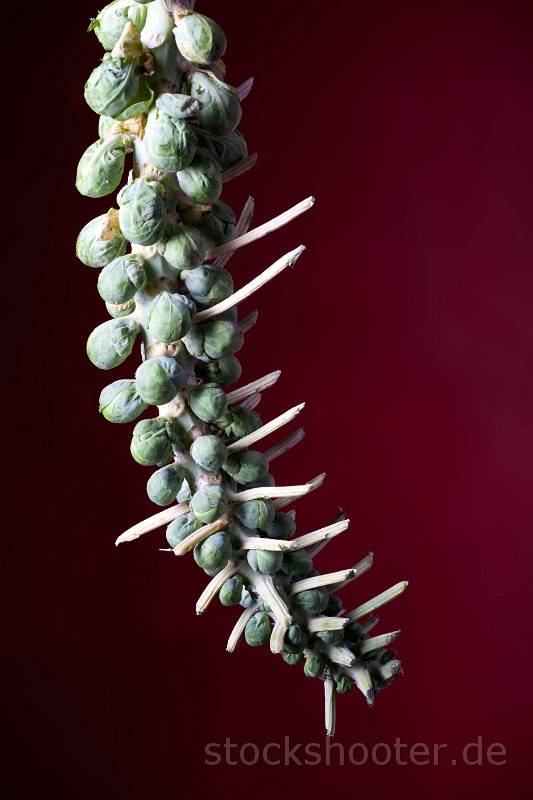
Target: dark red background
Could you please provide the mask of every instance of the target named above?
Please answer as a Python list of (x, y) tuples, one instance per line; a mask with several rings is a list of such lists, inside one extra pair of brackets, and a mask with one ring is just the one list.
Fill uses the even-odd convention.
[[(200, 2), (197, 8), (220, 21), (229, 37), (228, 80), (236, 84), (253, 74), (257, 82), (244, 107), (242, 130), (261, 158), (255, 170), (228, 186), (223, 197), (239, 210), (249, 193), (256, 198), (256, 224), (314, 193), (317, 207), (288, 228), (237, 254), (230, 264), (238, 286), (302, 241), (309, 249), (296, 266), (244, 306), (260, 308), (260, 318), (240, 355), (248, 381), (279, 367), (283, 378), (262, 400), (265, 420), (305, 399), (306, 440), (274, 466), (278, 483), (303, 482), (325, 469), (329, 477), (321, 491), (297, 505), (301, 533), (329, 522), (338, 503), (348, 510), (353, 526), (319, 558), (322, 570), (350, 566), (372, 548), (376, 567), (346, 591), (348, 607), (406, 577), (412, 582), (407, 593), (382, 611), (380, 631), (402, 627), (399, 648), (406, 672), (369, 710), (358, 692), (339, 699), (338, 743), (448, 743), (440, 766), (207, 767), (203, 751), (208, 742), (317, 742), (323, 745), (322, 686), (264, 651), (244, 647), (227, 656), (224, 645), (237, 613), (216, 604), (200, 619), (193, 608), (206, 579), (191, 560), (157, 552), (164, 544), (163, 530), (115, 550), (114, 539), (121, 531), (155, 510), (144, 494), (148, 474), (128, 454), (131, 426), (110, 426), (97, 412), (98, 391), (107, 383), (134, 370), (136, 361), (110, 375), (98, 372), (85, 358), (85, 338), (106, 316), (95, 289), (96, 273), (74, 260), (74, 241), (83, 224), (115, 202), (83, 199), (72, 185), (79, 155), (96, 137), (96, 118), (82, 100), (83, 83), (102, 53), (85, 26), (99, 6), (84, 0), (36, 22), (21, 8), (35, 39), (24, 126), (11, 110), (6, 121), (21, 146), (19, 159), (4, 156), (4, 178), (30, 202), (14, 214), (14, 228), (5, 235), (16, 248), (7, 263), (13, 334), (6, 346), (24, 394), (22, 408), (10, 383), (11, 410), (3, 425), (16, 434), (14, 487), (5, 506), (15, 513), (4, 533), (8, 551), (10, 628), (4, 631), (8, 743), (4, 753), (14, 773), (9, 797), (166, 797), (227, 790), (260, 799), (312, 790), (326, 798), (343, 791), (363, 796), (462, 797), (476, 790), (486, 797), (521, 796), (530, 755), (530, 606), (531, 516), (533, 212), (531, 3), (516, 0), (260, 4)], [(506, 766), (451, 766), (465, 745), (480, 736), (507, 748)], [(21, 40), (12, 38), (11, 87), (21, 73)]]

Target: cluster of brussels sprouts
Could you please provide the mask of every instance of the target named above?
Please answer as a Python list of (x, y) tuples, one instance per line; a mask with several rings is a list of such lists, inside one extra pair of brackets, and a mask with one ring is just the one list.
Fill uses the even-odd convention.
[[(240, 92), (224, 82), (225, 34), (214, 21), (194, 11), (192, 2), (115, 0), (98, 14), (90, 26), (107, 52), (85, 85), (85, 100), (99, 116), (98, 140), (85, 151), (79, 163), (75, 185), (84, 196), (103, 197), (119, 189), (129, 153), (133, 157), (126, 184), (118, 193), (115, 207), (89, 222), (79, 234), (75, 253), (84, 264), (99, 270), (97, 288), (110, 317), (90, 334), (86, 349), (91, 362), (104, 371), (120, 366), (139, 342), (143, 359), (132, 377), (123, 377), (105, 386), (100, 395), (100, 413), (112, 423), (130, 423), (149, 412), (134, 426), (130, 453), (139, 464), (156, 468), (147, 481), (148, 498), (166, 510), (147, 521), (140, 533), (167, 522), (167, 544), (178, 554), (192, 550), (196, 563), (212, 579), (197, 606), (199, 614), (217, 594), (222, 604), (244, 608), (227, 647), (232, 651), (242, 636), (250, 646), (270, 645), (290, 665), (302, 663), (306, 677), (322, 678), (340, 694), (350, 690), (354, 682), (369, 701), (401, 671), (395, 652), (385, 648), (395, 634), (371, 638), (368, 633), (377, 620), (371, 613), (405, 588), (399, 586), (345, 616), (336, 591), (368, 567), (368, 558), (362, 567), (322, 577), (314, 567), (312, 557), (329, 538), (347, 527), (343, 522), (296, 539), (294, 514), (280, 509), (306, 492), (304, 487), (276, 487), (269, 463), (291, 444), (264, 453), (250, 446), (268, 432), (254, 408), (257, 386), (231, 394), (226, 388), (240, 378), (241, 367), (236, 355), (243, 345), (245, 325), (237, 319), (232, 276), (225, 266), (227, 258), (213, 258), (209, 252), (234, 240), (247, 229), (220, 198), (225, 171), (248, 158), (247, 144), (237, 128), (241, 118)], [(331, 713), (327, 732), (334, 732)]]

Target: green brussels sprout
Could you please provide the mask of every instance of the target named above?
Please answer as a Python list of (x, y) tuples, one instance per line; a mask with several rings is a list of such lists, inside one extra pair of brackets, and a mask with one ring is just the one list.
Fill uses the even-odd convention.
[(167, 420), (160, 418), (142, 420), (134, 427), (131, 445), (131, 454), (138, 463), (145, 466), (164, 466), (172, 460), (173, 452)]
[(219, 592), (219, 598), (222, 605), (227, 606), (238, 604), (241, 599), (243, 587), (243, 580), (242, 576), (238, 574), (227, 580), (223, 585)]
[(282, 657), (285, 662), (290, 665), (295, 665), (304, 659), (303, 653), (299, 654), (294, 654), (290, 653), (282, 652)]
[(283, 556), (282, 552), (261, 550), (249, 550), (247, 553), (247, 561), (254, 571), (264, 574), (273, 574), (278, 571), (281, 566), (283, 560)]
[(235, 508), (235, 514), (242, 524), (249, 528), (256, 528), (262, 530), (272, 522), (275, 514), (275, 508), (271, 499), (256, 499), (237, 504)]
[(268, 461), (265, 455), (259, 451), (249, 450), (245, 450), (234, 454), (224, 463), (223, 468), (236, 482), (242, 484), (257, 480), (264, 477), (268, 471)]
[(205, 241), (202, 234), (194, 227), (178, 224), (171, 227), (169, 237), (165, 243), (165, 247), (163, 255), (167, 262), (176, 269), (182, 270), (193, 269), (199, 266), (207, 253)]
[[(277, 593), (280, 598), (285, 602), (287, 602), (287, 595), (283, 587), (279, 585), (275, 580), (274, 585)], [(259, 598), (259, 607), (268, 613), (272, 613), (272, 609), (270, 606), (263, 598)]]
[(207, 131), (199, 130), (196, 133), (198, 145), (208, 150), (215, 159), (222, 170), (227, 169), (240, 161), (248, 155), (248, 150), (246, 142), (243, 136), (239, 131), (235, 130), (226, 136), (218, 136)]
[(322, 613), (326, 616), (338, 616), (342, 609), (343, 605), (341, 599), (336, 595), (329, 595), (328, 602), (326, 607)]
[(142, 30), (146, 20), (147, 10), (144, 4), (130, 0), (114, 0), (98, 13), (97, 17), (92, 19), (88, 31), (94, 30), (99, 41), (106, 50), (111, 51), (122, 34), (125, 24), (129, 21), (133, 24), (139, 34)]
[(294, 598), (294, 603), (310, 614), (321, 614), (327, 606), (328, 602), (328, 593), (326, 587), (316, 587), (318, 588), (311, 589), (298, 593)]
[(271, 524), (264, 530), (268, 537), (276, 539), (288, 539), (292, 537), (296, 530), (296, 524), (292, 517), (286, 513), (278, 511), (276, 511), (275, 516)]
[(149, 331), (159, 342), (169, 343), (177, 341), (187, 333), (191, 324), (191, 312), (183, 295), (163, 291), (156, 296), (147, 310), (146, 324)]
[(167, 506), (175, 500), (181, 485), (183, 479), (181, 467), (175, 465), (168, 465), (158, 470), (152, 474), (147, 483), (147, 494), (151, 501), (161, 506)]
[(197, 491), (193, 496), (190, 502), (190, 506), (191, 510), (199, 520), (205, 524), (209, 524), (216, 521), (225, 514), (227, 507), (227, 491), (225, 487), (217, 485), (213, 486), (208, 485)]
[(328, 631), (320, 631), (315, 634), (320, 640), (326, 644), (335, 644), (340, 643), (343, 639), (343, 634), (342, 630), (332, 630)]
[(201, 103), (188, 95), (167, 93), (162, 93), (156, 98), (155, 105), (160, 111), (176, 120), (180, 120), (196, 116), (201, 107)]
[(136, 390), (135, 381), (126, 379), (113, 382), (102, 390), (99, 400), (99, 411), (108, 421), (116, 423), (126, 423), (134, 420), (147, 408), (147, 404), (141, 399)]
[(230, 441), (240, 439), (261, 427), (261, 419), (258, 413), (245, 407), (239, 406), (230, 406), (225, 414), (217, 420), (217, 426), (223, 431)]
[(232, 356), (226, 356), (208, 363), (198, 362), (195, 367), (197, 377), (208, 383), (214, 383), (224, 387), (237, 381), (240, 377), (242, 373), (242, 368), (240, 363), (236, 357)]
[(353, 682), (347, 675), (343, 675), (336, 681), (336, 685), (335, 687), (337, 692), (341, 694), (347, 693), (352, 690), (353, 686)]
[(313, 653), (307, 657), (304, 666), (304, 672), (307, 677), (313, 678), (320, 677), (323, 673), (327, 665), (325, 658), (321, 654)]
[(225, 413), (227, 406), (227, 399), (223, 390), (215, 385), (203, 384), (192, 388), (189, 392), (188, 397), (189, 405), (193, 412), (197, 416), (204, 422), (213, 422)]
[(206, 356), (210, 359), (217, 359), (228, 355), (232, 355), (240, 350), (244, 341), (244, 336), (238, 326), (232, 321), (216, 318), (206, 322), (201, 325), (202, 332), (204, 339), (204, 351)]
[(230, 296), (233, 292), (233, 281), (229, 272), (223, 268), (214, 264), (199, 265), (196, 269), (186, 269), (181, 273), (181, 277), (184, 281), (187, 288), (196, 303), (202, 307), (206, 308), (214, 305)]
[(76, 244), (76, 257), (86, 265), (95, 268), (99, 268), (107, 265), (114, 259), (125, 254), (127, 247), (127, 242), (120, 229), (119, 220), (119, 212), (113, 208), (107, 213), (97, 217), (86, 224), (78, 236)]
[(182, 366), (173, 358), (165, 356), (157, 356), (144, 361), (138, 368), (135, 375), (137, 392), (146, 403), (154, 405), (162, 405), (171, 401), (180, 390), (186, 385), (186, 373)]
[(359, 623), (355, 622), (349, 622), (343, 630), (343, 636), (345, 641), (348, 646), (351, 646), (357, 643), (363, 636), (363, 628)]
[(149, 163), (159, 170), (166, 172), (177, 172), (186, 168), (191, 162), (196, 151), (197, 141), (193, 128), (184, 120), (176, 119), (155, 107), (149, 112), (143, 141)]
[(198, 203), (205, 204), (211, 204), (219, 198), (222, 190), (222, 177), (220, 167), (206, 149), (197, 148), (195, 155), (188, 167), (177, 172), (180, 187), (189, 198)]
[[(230, 206), (220, 200), (213, 202), (211, 212), (205, 215), (198, 221), (194, 223), (196, 228), (202, 233), (208, 249), (212, 249), (228, 242), (234, 238), (236, 229), (236, 218), (234, 213)], [(182, 212), (180, 210), (180, 215), (184, 221)]]
[(111, 53), (105, 53), (100, 66), (93, 70), (85, 86), (85, 99), (90, 108), (99, 115), (111, 117), (116, 120), (123, 121), (144, 113), (152, 103), (154, 92), (147, 84), (145, 78), (141, 73), (142, 58), (138, 57), (113, 57)]
[(144, 259), (138, 255), (130, 253), (119, 257), (107, 264), (98, 277), (97, 288), (100, 295), (108, 304), (122, 304), (133, 298), (136, 292), (144, 288), (146, 281), (146, 274), (144, 268)]
[(235, 89), (217, 78), (213, 74), (197, 71), (187, 74), (186, 86), (190, 95), (202, 103), (202, 107), (198, 113), (197, 118), (199, 126), (209, 132), (224, 137), (234, 131), (241, 119), (242, 111), (238, 96)]
[(132, 315), (135, 310), (136, 306), (135, 302), (131, 302), (120, 305), (116, 305), (108, 303), (105, 304), (107, 311), (112, 318), (116, 319), (126, 317)]
[(94, 143), (83, 153), (78, 165), (76, 177), (76, 187), (82, 195), (94, 198), (102, 197), (116, 190), (121, 181), (124, 170), (126, 153), (131, 147), (131, 137), (119, 134)]
[(120, 208), (119, 215), (120, 227), (124, 235), (130, 242), (145, 246), (157, 243), (162, 237), (166, 224), (166, 206), (161, 194), (162, 187), (160, 183), (146, 178), (137, 178), (122, 188), (117, 197), (117, 201)]
[(307, 644), (307, 635), (297, 624), (293, 624), (287, 629), (285, 636), (283, 648), (284, 652), (292, 654), (302, 654)]
[(128, 318), (108, 320), (97, 327), (90, 335), (87, 342), (87, 353), (91, 362), (100, 369), (107, 370), (114, 368), (125, 361), (127, 357), (131, 354), (136, 337), (140, 331), (141, 327), (137, 321)]
[(189, 511), (189, 513), (175, 519), (167, 526), (166, 533), (166, 539), (170, 546), (174, 548), (186, 538), (200, 528), (203, 524), (198, 520), (197, 520), (193, 513)]
[(305, 577), (310, 577), (310, 571), (312, 568), (312, 560), (308, 553), (304, 550), (301, 550), (293, 552), (285, 553), (282, 569), (286, 574), (291, 574), (294, 579), (301, 579)]
[(210, 536), (202, 542), (195, 546), (193, 553), (194, 558), (197, 564), (203, 569), (215, 574), (223, 569), (227, 564), (232, 554), (232, 547), (228, 536), (225, 531), (220, 531)]
[(196, 463), (204, 469), (211, 472), (217, 472), (226, 459), (228, 454), (227, 449), (223, 441), (219, 437), (212, 435), (203, 435), (195, 439), (191, 445), (189, 451), (192, 458)]
[(261, 646), (267, 644), (271, 635), (271, 625), (269, 616), (264, 612), (258, 612), (246, 624), (244, 633), (246, 642), (251, 646)]
[(174, 35), (178, 49), (185, 59), (196, 64), (209, 64), (216, 61), (223, 56), (226, 49), (226, 38), (220, 26), (211, 19), (196, 12), (190, 12), (178, 18), (174, 30)]

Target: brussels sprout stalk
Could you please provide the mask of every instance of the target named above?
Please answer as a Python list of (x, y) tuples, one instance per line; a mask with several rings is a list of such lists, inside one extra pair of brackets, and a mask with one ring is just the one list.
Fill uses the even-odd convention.
[(408, 583), (402, 582), (345, 615), (340, 598), (333, 594), (372, 567), (372, 553), (350, 569), (320, 575), (312, 562), (318, 551), (349, 527), (343, 512), (330, 524), (295, 538), (295, 510), (281, 511), (321, 486), (325, 473), (302, 485), (277, 486), (269, 465), (303, 439), (301, 427), (263, 452), (255, 448), (265, 437), (293, 421), (305, 405), (298, 405), (264, 424), (256, 411), (264, 391), (278, 382), (279, 370), (230, 391), (242, 374), (238, 355), (247, 332), (258, 322), (257, 310), (239, 320), (238, 305), (296, 261), (306, 248), (302, 245), (288, 252), (242, 288), (234, 290), (232, 276), (225, 266), (240, 248), (280, 228), (314, 206), (311, 196), (269, 221), (250, 230), (255, 201), (249, 196), (239, 217), (219, 196), (225, 184), (248, 171), (257, 161), (237, 127), (253, 79), (242, 82), (236, 89), (227, 83), (222, 59), (227, 37), (216, 22), (194, 10), (194, 0), (116, 0), (104, 8), (90, 25), (107, 52), (84, 86), (87, 103), (99, 115), (98, 140), (85, 151), (77, 169), (76, 186), (84, 196), (103, 197), (119, 188), (127, 152), (133, 151), (133, 166), (117, 196), (117, 207), (84, 225), (76, 244), (76, 256), (91, 269), (102, 269), (96, 285), (110, 317), (90, 334), (86, 350), (92, 363), (106, 371), (124, 363), (140, 342), (142, 363), (104, 388), (98, 404), (103, 418), (117, 424), (135, 422), (130, 451), (137, 463), (152, 468), (145, 487), (151, 502), (166, 507), (120, 534), (115, 544), (131, 541), (166, 525), (167, 550), (181, 556), (188, 552), (211, 579), (195, 605), (201, 615), (217, 595), (223, 606), (240, 605), (243, 609), (228, 639), (227, 650), (232, 653), (243, 638), (250, 647), (268, 646), (289, 665), (301, 663), (305, 676), (324, 681), (326, 730), (332, 736), (335, 725), (335, 693), (346, 693), (354, 682), (371, 705), (375, 696), (403, 671), (394, 651), (386, 649), (400, 632), (368, 637), (378, 619), (372, 612), (402, 593)]

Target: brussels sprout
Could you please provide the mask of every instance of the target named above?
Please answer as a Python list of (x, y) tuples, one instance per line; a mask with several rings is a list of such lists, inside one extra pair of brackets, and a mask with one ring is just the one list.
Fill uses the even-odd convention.
[(137, 392), (146, 403), (157, 405), (162, 405), (171, 401), (180, 390), (186, 385), (186, 374), (182, 366), (173, 358), (165, 356), (157, 356), (144, 361), (137, 370), (135, 375)]
[(243, 484), (243, 488), (246, 489), (265, 487), (271, 487), (275, 485), (275, 479), (271, 474), (267, 473), (266, 475), (259, 479)]
[(258, 413), (245, 407), (239, 406), (230, 406), (227, 411), (221, 418), (217, 420), (217, 425), (225, 434), (229, 440), (233, 441), (244, 437), (261, 427), (261, 419)]
[(115, 0), (100, 11), (95, 19), (92, 19), (88, 31), (94, 30), (99, 41), (106, 50), (112, 50), (122, 34), (126, 23), (130, 20), (139, 34), (142, 30), (146, 20), (147, 10), (144, 4), (130, 0)]
[(228, 453), (226, 446), (219, 437), (212, 435), (203, 435), (195, 439), (191, 445), (189, 452), (194, 461), (205, 470), (212, 472), (219, 470), (222, 464), (226, 460)]
[(297, 624), (293, 624), (287, 629), (285, 636), (283, 648), (284, 652), (292, 654), (302, 654), (307, 644), (307, 635)]
[(188, 399), (189, 404), (193, 412), (202, 420), (206, 422), (212, 422), (219, 418), (226, 411), (227, 403), (227, 399), (223, 390), (217, 386), (205, 384), (191, 388), (189, 392)]
[(343, 640), (343, 635), (342, 630), (332, 630), (328, 631), (320, 631), (315, 634), (320, 640), (326, 644), (337, 644)]
[(131, 316), (135, 310), (136, 306), (135, 302), (131, 300), (131, 302), (118, 305), (107, 303), (105, 305), (107, 311), (112, 318), (116, 319)]
[(193, 553), (196, 563), (203, 569), (215, 574), (225, 567), (232, 554), (232, 548), (227, 532), (221, 531), (210, 536), (202, 542), (195, 546)]
[(343, 636), (346, 643), (349, 646), (356, 644), (363, 636), (363, 628), (359, 623), (355, 622), (351, 622), (347, 624), (343, 631)]
[(191, 313), (184, 297), (177, 293), (172, 294), (163, 290), (156, 296), (147, 311), (146, 324), (150, 332), (158, 341), (166, 343), (177, 341), (185, 335), (191, 324)]
[(214, 522), (225, 514), (227, 507), (227, 490), (222, 486), (217, 485), (213, 486), (206, 486), (196, 492), (193, 496), (190, 502), (190, 507), (195, 516), (205, 524), (209, 524)]
[(209, 18), (196, 12), (190, 12), (178, 18), (174, 30), (174, 34), (177, 46), (184, 58), (193, 63), (200, 64), (209, 64), (216, 61), (223, 56), (226, 49), (226, 38), (223, 31), (216, 22)]
[(181, 273), (181, 277), (185, 282), (186, 287), (197, 304), (203, 307), (209, 307), (229, 297), (233, 292), (233, 281), (229, 272), (223, 268), (219, 266), (207, 264), (199, 266), (195, 269), (186, 269)]
[(229, 135), (238, 125), (242, 115), (242, 111), (236, 90), (210, 73), (196, 71), (188, 73), (186, 84), (190, 95), (202, 103), (202, 109), (197, 113), (197, 118), (200, 128), (204, 129), (211, 133), (221, 136)]
[(290, 653), (282, 652), (282, 657), (285, 662), (290, 665), (295, 665), (304, 659), (304, 654), (294, 654)]
[(113, 58), (112, 54), (106, 52), (100, 66), (93, 70), (85, 86), (85, 98), (87, 103), (94, 112), (103, 116), (108, 116), (120, 121), (132, 118), (145, 112), (152, 103), (154, 93), (148, 86), (144, 77), (141, 73), (142, 58), (138, 57), (119, 57)]
[(247, 623), (244, 631), (246, 642), (252, 646), (261, 646), (267, 644), (271, 635), (271, 625), (269, 616), (264, 612), (258, 612)]
[(274, 519), (265, 529), (265, 533), (271, 538), (280, 539), (289, 539), (296, 532), (296, 524), (292, 517), (286, 513), (278, 511), (276, 511)]
[(167, 421), (161, 418), (141, 420), (134, 428), (131, 446), (131, 454), (138, 463), (145, 466), (163, 466), (171, 461), (173, 453)]
[(166, 506), (173, 502), (176, 498), (183, 479), (181, 467), (175, 465), (168, 465), (158, 470), (152, 474), (147, 483), (147, 493), (151, 501), (161, 506)]
[(108, 421), (116, 423), (125, 423), (133, 421), (147, 408), (147, 404), (143, 401), (137, 393), (134, 380), (119, 380), (112, 383), (103, 389), (100, 395), (99, 402), (99, 411)]
[(222, 468), (238, 483), (242, 484), (257, 480), (265, 476), (268, 471), (268, 461), (265, 455), (259, 451), (245, 450), (230, 456)]
[(343, 605), (341, 599), (336, 595), (329, 595), (328, 603), (326, 607), (322, 613), (326, 616), (338, 616), (342, 609)]
[(242, 134), (236, 130), (226, 136), (218, 136), (207, 131), (197, 130), (196, 133), (198, 145), (208, 150), (215, 159), (222, 170), (229, 168), (240, 161), (248, 155), (248, 150), (246, 142)]
[(249, 550), (247, 553), (247, 561), (254, 571), (266, 574), (273, 574), (278, 571), (281, 566), (283, 560), (283, 556), (282, 552), (261, 550)]
[(149, 163), (159, 170), (167, 172), (177, 172), (186, 168), (191, 162), (196, 151), (197, 143), (196, 137), (193, 129), (186, 121), (173, 118), (156, 107), (149, 112), (143, 141)]
[(120, 208), (119, 214), (120, 226), (124, 235), (130, 242), (145, 246), (157, 243), (162, 236), (166, 226), (166, 206), (161, 194), (161, 186), (157, 181), (153, 181), (146, 178), (137, 178), (122, 188), (117, 197), (117, 201)]
[(127, 357), (131, 354), (136, 337), (140, 331), (140, 324), (131, 318), (108, 320), (97, 327), (90, 335), (87, 342), (87, 354), (92, 363), (100, 369), (109, 370), (124, 362)]
[(243, 580), (242, 576), (238, 574), (226, 581), (223, 585), (219, 592), (219, 598), (222, 605), (227, 606), (238, 604), (241, 600), (243, 587)]
[(352, 690), (353, 686), (353, 682), (347, 675), (343, 675), (337, 680), (335, 688), (337, 692), (342, 694), (347, 693)]
[[(284, 589), (274, 580), (274, 585), (277, 593), (280, 598), (285, 602), (287, 602), (287, 595)], [(263, 598), (259, 598), (259, 607), (268, 613), (272, 613), (272, 609), (270, 606)]]
[(300, 579), (305, 577), (309, 577), (309, 573), (312, 568), (312, 560), (308, 553), (304, 550), (301, 550), (290, 553), (285, 553), (282, 569), (285, 573), (290, 574), (296, 579)]
[(119, 220), (119, 212), (113, 208), (107, 213), (97, 217), (85, 225), (78, 236), (76, 244), (76, 257), (86, 265), (95, 268), (99, 268), (108, 264), (115, 258), (125, 254), (127, 247), (127, 242), (120, 229)]
[[(227, 204), (220, 200), (216, 200), (212, 205), (212, 211), (194, 223), (196, 228), (201, 232), (208, 248), (212, 249), (226, 243), (234, 238), (236, 227), (236, 218), (234, 212)], [(183, 217), (181, 210), (180, 213), (183, 221), (186, 221)]]
[(174, 520), (167, 526), (166, 533), (166, 539), (170, 546), (174, 548), (182, 541), (202, 526), (201, 522), (197, 520), (193, 513), (191, 512)]
[(201, 107), (201, 103), (188, 95), (167, 93), (162, 93), (157, 98), (155, 102), (156, 107), (162, 112), (172, 118), (178, 120), (184, 119), (196, 116)]
[(216, 318), (203, 323), (201, 327), (204, 339), (204, 352), (209, 359), (217, 359), (228, 355), (232, 355), (240, 350), (244, 341), (244, 336), (238, 326), (230, 321)]
[(119, 257), (110, 262), (99, 275), (97, 285), (100, 296), (107, 302), (111, 304), (122, 304), (133, 298), (137, 291), (143, 289), (146, 283), (146, 274), (144, 268), (144, 258), (134, 254), (129, 254)]
[(321, 614), (327, 606), (328, 602), (328, 593), (326, 587), (319, 587), (298, 593), (294, 598), (295, 604), (302, 608), (309, 614)]
[(327, 665), (326, 661), (322, 655), (317, 653), (313, 653), (307, 657), (304, 667), (304, 672), (307, 677), (316, 678), (322, 675)]
[(235, 515), (246, 527), (251, 528), (263, 529), (271, 523), (275, 514), (275, 508), (271, 500), (267, 499), (256, 499), (237, 504), (235, 508)]
[(102, 141), (98, 141), (92, 144), (83, 154), (78, 165), (76, 177), (76, 187), (82, 195), (94, 198), (102, 197), (116, 190), (121, 180), (124, 170), (126, 153), (131, 147), (131, 137), (118, 134)]
[(200, 231), (193, 227), (178, 224), (172, 226), (169, 238), (165, 241), (164, 257), (168, 263), (175, 268), (180, 270), (193, 269), (199, 266), (207, 253), (205, 241)]
[(198, 203), (205, 204), (211, 204), (219, 198), (222, 190), (222, 179), (220, 167), (206, 149), (197, 148), (195, 155), (188, 167), (177, 172), (180, 187), (188, 197)]
[(198, 362), (195, 371), (197, 376), (205, 382), (217, 384), (221, 386), (227, 386), (237, 381), (240, 377), (242, 373), (242, 367), (236, 357), (232, 356), (228, 356), (206, 363)]

